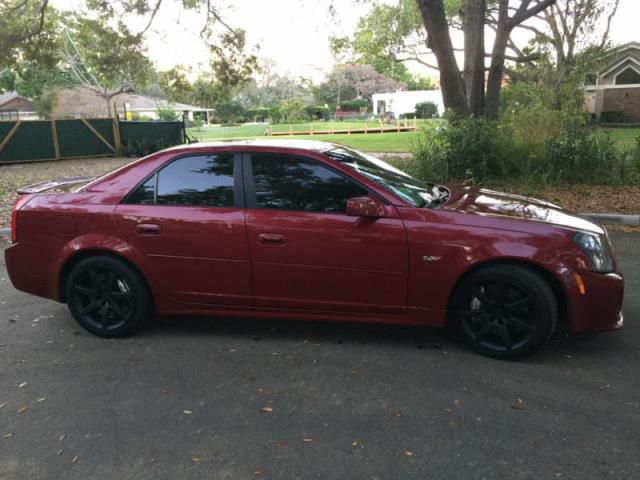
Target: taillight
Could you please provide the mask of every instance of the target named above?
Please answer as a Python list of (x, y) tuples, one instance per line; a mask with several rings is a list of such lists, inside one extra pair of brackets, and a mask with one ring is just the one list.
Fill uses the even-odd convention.
[(12, 211), (11, 218), (11, 239), (12, 243), (17, 243), (17, 213), (34, 195), (19, 195), (17, 198)]

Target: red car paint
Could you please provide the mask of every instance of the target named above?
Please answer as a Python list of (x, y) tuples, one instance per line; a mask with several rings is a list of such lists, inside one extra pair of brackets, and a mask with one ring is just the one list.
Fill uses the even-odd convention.
[[(416, 208), (369, 179), (323, 154), (335, 145), (297, 140), (186, 145), (156, 153), (92, 181), (75, 192), (46, 193), (48, 188), (78, 182), (61, 180), (33, 187), (15, 214), (15, 242), (5, 251), (7, 270), (15, 287), (26, 292), (63, 302), (65, 268), (75, 256), (108, 251), (135, 266), (150, 284), (158, 314), (236, 315), (269, 318), (320, 319), (442, 326), (446, 320), (447, 305), (455, 285), (465, 273), (492, 262), (519, 262), (537, 270), (552, 284), (561, 302), (561, 312), (573, 332), (614, 330), (622, 326), (623, 277), (617, 272), (603, 274), (592, 272), (588, 259), (572, 239), (577, 230), (603, 231), (601, 227), (553, 205), (533, 199), (469, 188), (454, 192), (442, 208)], [(213, 208), (123, 204), (124, 197), (151, 173), (179, 155), (220, 152), (293, 154), (318, 161), (362, 183), (384, 204), (382, 218), (353, 217), (343, 214), (246, 208)], [(587, 292), (581, 296), (574, 274), (582, 276)]]

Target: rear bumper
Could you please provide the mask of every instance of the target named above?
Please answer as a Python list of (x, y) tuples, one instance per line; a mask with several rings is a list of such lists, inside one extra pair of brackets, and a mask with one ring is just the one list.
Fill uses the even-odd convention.
[(624, 321), (622, 310), (624, 290), (624, 278), (618, 273), (604, 274), (599, 274), (592, 272), (580, 272), (585, 286), (586, 295), (580, 295), (575, 286), (571, 289), (573, 293), (569, 295), (568, 313), (571, 333), (575, 334), (585, 332), (599, 332), (617, 330), (623, 327)]
[(59, 301), (58, 292), (55, 281), (56, 275), (48, 270), (51, 264), (35, 257), (33, 248), (25, 248), (25, 244), (16, 243), (5, 249), (5, 258), (6, 268), (11, 282), (16, 289), (38, 296)]

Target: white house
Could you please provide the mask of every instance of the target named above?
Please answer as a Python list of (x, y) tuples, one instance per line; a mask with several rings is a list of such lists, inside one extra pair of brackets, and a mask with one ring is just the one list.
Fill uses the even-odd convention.
[(376, 115), (386, 113), (392, 113), (395, 118), (399, 118), (400, 114), (414, 113), (416, 104), (424, 102), (434, 102), (438, 107), (438, 112), (441, 116), (444, 112), (444, 105), (441, 90), (418, 90), (414, 91), (401, 91), (372, 94), (373, 114)]

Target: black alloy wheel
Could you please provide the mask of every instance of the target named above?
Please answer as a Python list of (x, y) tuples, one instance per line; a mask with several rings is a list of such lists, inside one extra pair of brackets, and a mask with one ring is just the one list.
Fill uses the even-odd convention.
[(66, 297), (70, 311), (78, 323), (87, 330), (99, 336), (112, 337), (128, 335), (139, 329), (150, 316), (152, 311), (151, 298), (145, 283), (139, 273), (122, 260), (106, 256), (97, 256), (82, 260), (74, 267), (69, 275), (66, 287)]
[(512, 359), (521, 358), (535, 352), (549, 340), (555, 330), (558, 314), (557, 301), (552, 289), (540, 275), (527, 268), (514, 265), (499, 265), (486, 268), (475, 272), (463, 280), (454, 293), (451, 314), (457, 330), (472, 349), (484, 355), (501, 359)]

